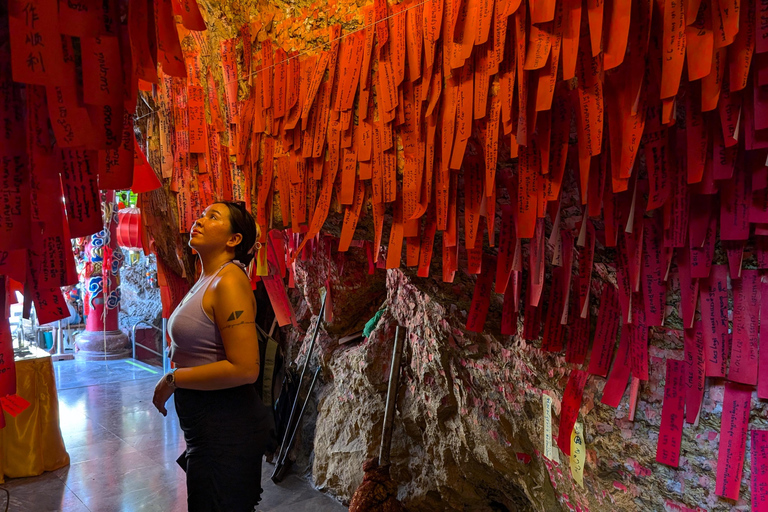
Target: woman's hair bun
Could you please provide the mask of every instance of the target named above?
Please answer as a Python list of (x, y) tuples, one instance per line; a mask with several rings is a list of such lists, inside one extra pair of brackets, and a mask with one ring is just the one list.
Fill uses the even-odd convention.
[(248, 211), (243, 202), (223, 201), (219, 203), (228, 206), (230, 217), (230, 221), (232, 233), (238, 233), (242, 235), (241, 241), (235, 248), (235, 259), (244, 265), (249, 265), (254, 256), (252, 249), (260, 236), (260, 229), (251, 213)]

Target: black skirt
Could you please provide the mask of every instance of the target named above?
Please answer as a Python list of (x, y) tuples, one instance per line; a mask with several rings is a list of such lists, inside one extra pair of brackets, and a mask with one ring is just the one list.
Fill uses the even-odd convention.
[(189, 512), (252, 512), (260, 500), (261, 488), (261, 465), (270, 430), (274, 428), (271, 411), (263, 405), (253, 385), (245, 385), (239, 387), (214, 391), (205, 391), (177, 389), (174, 394), (175, 405), (187, 447), (177, 461), (186, 473), (188, 505)]

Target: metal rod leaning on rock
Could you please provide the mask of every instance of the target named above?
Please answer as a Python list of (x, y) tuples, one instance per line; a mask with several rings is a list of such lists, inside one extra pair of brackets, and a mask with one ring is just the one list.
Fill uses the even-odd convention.
[[(392, 479), (390, 475), (390, 459), (391, 443), (399, 383), (400, 365), (404, 341), (400, 335), (401, 328), (397, 325), (395, 336), (390, 372), (379, 456), (366, 460), (363, 464), (363, 481), (353, 494), (349, 508), (350, 512), (405, 512), (404, 508), (397, 498), (398, 486)], [(407, 331), (402, 328), (403, 334)]]
[(382, 430), (382, 436), (379, 457), (379, 467), (389, 465), (390, 461), (390, 452), (395, 410), (397, 399), (399, 380), (400, 366), (403, 344), (403, 338), (406, 331), (402, 329), (403, 336), (401, 338), (401, 327), (396, 325), (395, 340), (392, 356), (384, 420)]
[(294, 427), (294, 421), (300, 396), (301, 387), (315, 346), (317, 337), (319, 333), (320, 324), (324, 316), (327, 293), (323, 293), (320, 311), (319, 310), (318, 318), (304, 364), (300, 375), (298, 387), (281, 445), (277, 455), (275, 468), (271, 477), (273, 481), (278, 482), (283, 478), (275, 479), (281, 470), (287, 455), (288, 450), (287, 443)]
[(316, 383), (318, 376), (321, 371), (321, 367), (319, 365), (315, 371), (305, 399), (300, 412), (297, 418), (296, 423), (292, 431), (290, 439), (287, 445), (286, 449), (283, 453), (283, 458), (276, 465), (275, 470), (271, 478), (276, 484), (283, 480), (290, 465), (286, 463), (288, 459), (288, 454), (295, 440), (296, 435), (301, 425), (301, 421), (304, 415), (307, 406), (310, 400), (312, 392)]

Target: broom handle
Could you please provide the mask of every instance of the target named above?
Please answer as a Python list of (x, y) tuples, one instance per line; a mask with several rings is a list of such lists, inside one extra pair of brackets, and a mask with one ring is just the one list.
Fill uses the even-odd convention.
[(318, 366), (314, 373), (314, 375), (307, 393), (307, 395), (300, 412), (296, 422), (296, 425), (292, 432), (291, 437), (284, 455), (284, 459), (287, 458), (289, 452), (295, 440), (296, 434), (299, 429), (300, 424), (306, 409), (307, 405), (310, 400), (312, 391), (314, 387), (322, 367)]
[[(303, 366), (300, 377), (296, 396), (294, 400), (285, 433), (278, 453), (277, 462), (278, 466), (283, 461), (284, 457), (283, 452), (291, 431), (298, 404), (300, 397), (300, 392), (309, 361), (311, 357), (319, 331), (320, 324), (323, 317), (327, 293), (323, 295), (323, 296), (320, 310), (310, 346), (307, 353), (307, 357)], [(287, 456), (287, 450), (285, 454)]]
[[(394, 415), (398, 389), (400, 364), (403, 342), (400, 335), (401, 327), (396, 325), (395, 342), (393, 349), (385, 412), (379, 458), (379, 466), (387, 466), (390, 462), (390, 454)], [(405, 328), (402, 332), (405, 333)]]

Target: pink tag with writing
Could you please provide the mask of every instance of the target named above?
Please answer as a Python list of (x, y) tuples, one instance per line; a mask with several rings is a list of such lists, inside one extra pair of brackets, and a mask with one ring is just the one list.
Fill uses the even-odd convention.
[(633, 375), (630, 380), (629, 391), (629, 407), (628, 416), (628, 420), (634, 422), (635, 414), (637, 407), (637, 403), (639, 391), (640, 380)]
[(733, 179), (721, 183), (720, 236), (721, 240), (746, 240), (749, 236), (749, 206), (751, 198), (751, 174), (739, 166), (735, 170)]
[(326, 279), (325, 285), (326, 289), (326, 305), (324, 309), (324, 320), (327, 324), (332, 323), (333, 319), (333, 310), (332, 291), (329, 279)]
[[(3, 317), (0, 321), (0, 396), (11, 395), (16, 393), (17, 385), (13, 343), (13, 339), (7, 317)], [(2, 293), (5, 294), (5, 284), (7, 281), (4, 276), (0, 281), (2, 288)]]
[(689, 226), (689, 239), (690, 247), (695, 248), (701, 247), (705, 241), (710, 218), (713, 216), (713, 198), (708, 195), (693, 195), (690, 203)]
[(681, 314), (684, 328), (691, 328), (693, 324), (698, 297), (699, 282), (691, 277), (690, 258), (690, 252), (687, 248), (683, 248), (676, 251), (677, 259), (681, 298), (680, 304)]
[(756, 157), (752, 157), (751, 162), (752, 174), (751, 172), (752, 185), (751, 189), (753, 193), (768, 188), (768, 167), (766, 167), (764, 160)]
[(606, 247), (616, 247), (619, 230), (619, 221), (621, 198), (627, 194), (613, 194), (610, 180), (606, 180), (606, 188), (604, 192), (604, 198), (603, 202), (604, 212), (604, 238)]
[(714, 165), (710, 157), (705, 161), (704, 171), (701, 182), (692, 186), (691, 187), (691, 192), (700, 195), (716, 195), (719, 191), (718, 185), (714, 178)]
[(735, 91), (731, 92), (727, 81), (724, 81), (718, 106), (722, 128), (724, 142), (727, 147), (736, 146), (738, 142), (739, 130), (739, 121), (744, 113), (742, 110), (742, 95)]
[[(53, 0), (27, 0), (23, 1), (4, 2), (5, 9), (4, 22), (9, 28), (9, 32), (5, 32), (4, 41), (10, 36), (10, 48), (13, 80), (21, 83), (47, 85), (60, 85), (63, 75), (64, 63), (58, 19), (58, 4)], [(3, 48), (3, 53), (9, 51)]]
[(686, 174), (684, 170), (677, 168), (675, 170), (673, 194), (669, 208), (664, 209), (665, 215), (669, 221), (668, 225), (665, 223), (666, 232), (665, 237), (665, 247), (671, 247), (680, 248), (685, 247), (688, 237), (688, 224), (690, 197), (687, 183), (686, 182)]
[(694, 246), (692, 240), (690, 250), (690, 270), (692, 279), (698, 279), (707, 278), (711, 272), (711, 268), (714, 255), (716, 234), (717, 230), (717, 217), (714, 215), (710, 215), (708, 221), (708, 225), (705, 230), (705, 237), (702, 246)]
[(746, 240), (739, 241), (723, 241), (721, 242), (727, 253), (730, 276), (732, 280), (741, 278), (742, 270), (743, 254)]
[(19, 282), (24, 282), (27, 274), (27, 266), (29, 262), (28, 257), (28, 253), (26, 249), (21, 249), (9, 251), (0, 248), (0, 275), (7, 276)]
[(704, 340), (705, 354), (705, 376), (725, 377), (727, 357), (731, 335), (728, 331), (728, 309), (727, 268), (723, 265), (714, 265), (708, 279), (700, 281), (700, 289), (702, 320), (702, 332)]
[(496, 270), (496, 276), (495, 289), (496, 293), (504, 294), (508, 283), (513, 263), (516, 244), (515, 228), (512, 213), (512, 209), (510, 205), (502, 205), (502, 219), (500, 237), (500, 241), (498, 251), (498, 264)]
[(565, 455), (570, 455), (571, 434), (581, 406), (584, 388), (588, 377), (587, 373), (578, 369), (573, 369), (569, 377), (563, 396), (559, 426), (558, 445)]
[(616, 343), (616, 338), (619, 331), (620, 308), (616, 291), (612, 284), (606, 283), (602, 295), (595, 332), (588, 373), (603, 376), (607, 376)]
[(664, 281), (665, 269), (664, 253), (666, 249), (662, 247), (663, 228), (661, 222), (661, 215), (657, 214), (654, 218), (648, 218), (644, 219), (645, 226), (644, 231), (644, 242), (643, 263), (641, 273), (641, 283), (647, 326), (662, 326), (664, 321), (666, 286)]
[(32, 282), (33, 294), (32, 298), (34, 302), (38, 320), (40, 324), (45, 324), (57, 321), (69, 317), (69, 312), (63, 294), (58, 286), (49, 289), (37, 286), (33, 278), (28, 278), (29, 282)]
[(759, 0), (756, 2), (757, 12), (757, 18), (758, 22), (755, 28), (756, 32), (755, 52), (758, 54), (768, 52), (768, 1), (764, 0)]
[(569, 301), (571, 293), (571, 285), (573, 276), (574, 240), (570, 232), (566, 230), (562, 230), (561, 234), (563, 273), (563, 280), (561, 284), (563, 288), (562, 293), (560, 306), (561, 310), (560, 323), (564, 325), (568, 323), (569, 307)]
[(365, 248), (366, 246), (366, 251), (368, 262), (368, 274), (371, 275), (375, 274), (375, 262), (373, 258), (373, 245), (366, 240)]
[(542, 345), (542, 350), (550, 352), (559, 352), (563, 349), (564, 327), (560, 321), (563, 312), (562, 305), (564, 298), (565, 267), (555, 267), (552, 271), (552, 279), (550, 289), (549, 299), (546, 304), (547, 310), (544, 326)]
[(765, 160), (754, 155), (750, 155), (746, 160), (751, 170), (751, 184), (752, 200), (749, 217), (751, 223), (762, 223), (767, 222), (766, 217), (768, 214), (768, 180), (768, 167), (765, 166)]
[(673, 467), (678, 467), (680, 452), (684, 417), (685, 395), (685, 386), (686, 362), (667, 358), (666, 363), (666, 378), (662, 411), (662, 415), (657, 445), (656, 458), (657, 462)]
[(761, 292), (759, 284), (758, 270), (744, 270), (741, 279), (732, 281), (733, 293), (733, 335), (728, 379), (732, 381), (750, 385), (757, 385), (757, 361), (758, 321), (759, 317)]
[(751, 430), (751, 502), (753, 511), (759, 511), (768, 510), (768, 430)]
[(595, 230), (593, 224), (590, 219), (586, 218), (586, 238), (584, 246), (579, 252), (579, 257), (578, 276), (576, 284), (578, 288), (578, 296), (579, 300), (578, 307), (578, 313), (583, 319), (587, 316), (593, 264), (595, 241)]
[(2, 410), (14, 417), (18, 416), (20, 414), (30, 406), (30, 402), (18, 395), (12, 394), (0, 398), (0, 404), (2, 404)]
[(746, 439), (751, 401), (752, 388), (741, 384), (726, 381), (722, 408), (720, 438), (717, 467), (716, 494), (734, 500), (738, 500), (744, 462)]
[(687, 390), (685, 403), (686, 407), (686, 422), (690, 424), (694, 424), (700, 410), (704, 392), (705, 370), (705, 359), (704, 342), (701, 321), (697, 321), (692, 329), (686, 329), (684, 333), (684, 350), (686, 362), (686, 386)]
[(673, 167), (673, 165), (670, 161), (667, 130), (661, 128), (657, 121), (658, 130), (653, 130), (645, 129), (648, 136), (648, 141), (645, 146), (646, 161), (648, 166), (649, 184), (650, 188), (649, 203), (647, 207), (649, 211), (663, 206), (666, 202), (670, 195), (672, 179), (670, 175)]
[(643, 245), (643, 232), (644, 222), (638, 222), (634, 225), (632, 233), (625, 233), (623, 239), (626, 246), (626, 250), (628, 267), (630, 290), (634, 292), (640, 291), (642, 265)]
[(648, 327), (645, 321), (644, 309), (640, 300), (633, 301), (632, 310), (633, 323), (626, 326), (630, 334), (630, 366), (633, 376), (641, 380), (648, 380), (649, 376), (648, 363)]
[(626, 250), (626, 244), (620, 241), (617, 248), (617, 255), (618, 259), (616, 276), (617, 280), (619, 301), (622, 314), (621, 318), (624, 325), (632, 323), (632, 319), (631, 315), (632, 295), (630, 287), (630, 280), (628, 268), (628, 262)]
[(614, 408), (618, 407), (626, 388), (630, 373), (629, 349), (630, 343), (630, 335), (625, 325), (621, 334), (621, 339), (614, 363), (607, 381), (604, 388), (601, 400), (602, 403)]
[(768, 399), (768, 281), (761, 281), (761, 291), (760, 312), (762, 325), (760, 331), (759, 345), (758, 382), (758, 398), (763, 399)]
[[(582, 365), (585, 361), (589, 347), (589, 332), (590, 328), (589, 307), (585, 310), (587, 314), (585, 318), (576, 315), (572, 316), (569, 328), (569, 332), (566, 349), (566, 361), (573, 364)], [(571, 300), (575, 302), (575, 297)]]
[[(743, 103), (741, 111), (741, 117), (739, 121), (739, 128), (743, 127), (743, 133), (744, 149), (749, 150), (763, 149), (768, 147), (768, 131), (764, 129), (760, 130), (755, 130), (755, 116), (764, 113), (761, 111), (755, 111), (754, 98), (753, 94), (747, 93), (743, 95)], [(745, 89), (745, 93), (750, 89)]]
[(722, 131), (716, 122), (712, 123), (713, 147), (713, 175), (715, 180), (729, 180), (733, 175), (738, 150), (738, 146), (725, 147)]
[(768, 189), (765, 188), (757, 190), (752, 190), (751, 200), (749, 209), (748, 218), (750, 223), (768, 223)]
[(279, 326), (284, 326), (290, 324), (296, 325), (296, 321), (292, 306), (289, 299), (282, 279), (277, 275), (271, 275), (269, 276), (263, 276), (262, 278), (276, 316)]
[(537, 219), (533, 238), (530, 241), (529, 259), (530, 263), (529, 284), (529, 293), (528, 301), (534, 306), (539, 306), (540, 299), (544, 288), (545, 252), (546, 243), (544, 239), (544, 219)]
[(755, 253), (757, 261), (757, 265), (759, 269), (768, 269), (768, 237), (764, 236), (756, 236), (754, 240), (755, 246)]
[(517, 272), (514, 272), (510, 279), (510, 283), (508, 288), (504, 295), (504, 299), (502, 311), (501, 331), (502, 335), (516, 335), (518, 326), (518, 313), (516, 309), (515, 298), (512, 281), (518, 279)]
[(531, 304), (526, 299), (525, 303), (523, 331), (523, 338), (527, 341), (535, 341), (539, 336), (541, 328), (541, 308), (529, 305)]
[(482, 272), (477, 278), (474, 290), (473, 297), (468, 316), (466, 327), (467, 331), (479, 333), (483, 331), (490, 304), (490, 300), (493, 286), (493, 281), (495, 272), (496, 258), (490, 255), (484, 255), (482, 265)]

